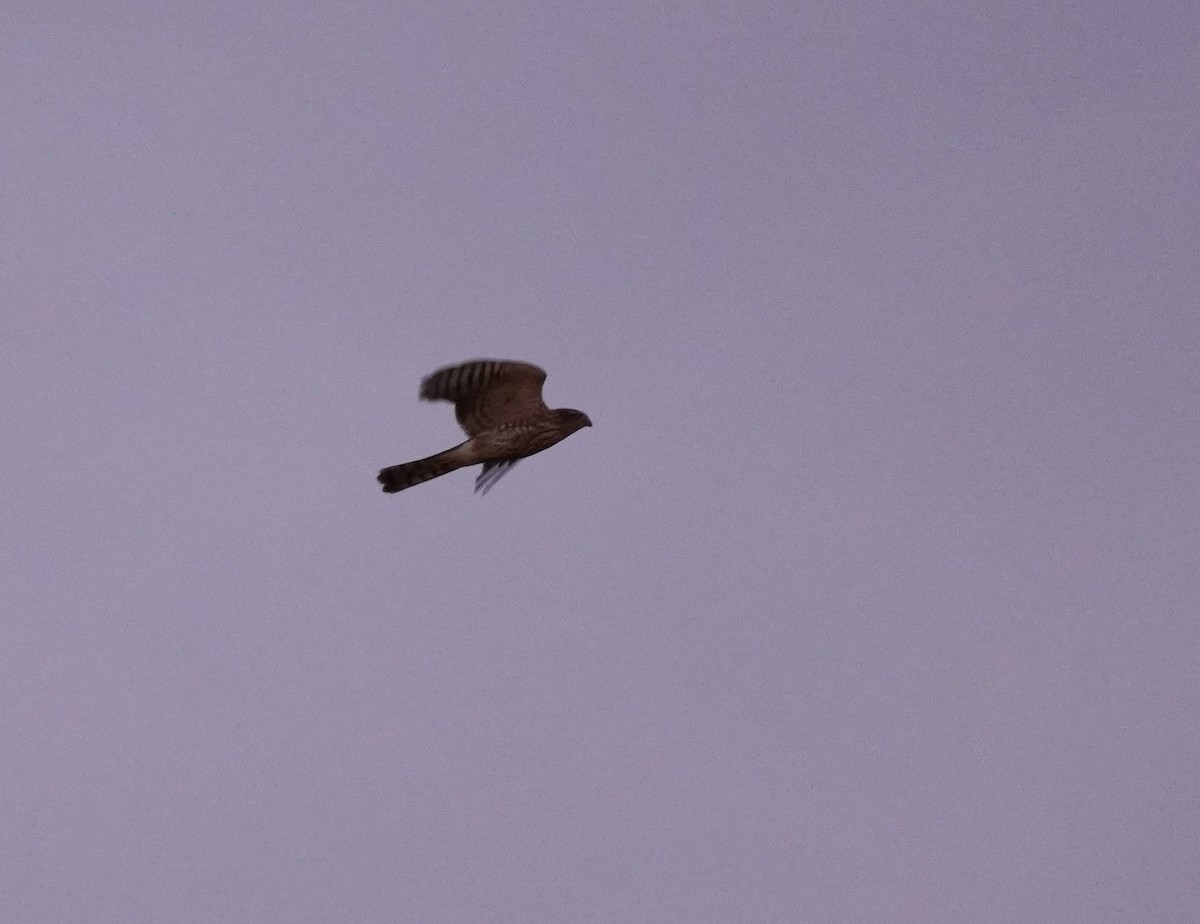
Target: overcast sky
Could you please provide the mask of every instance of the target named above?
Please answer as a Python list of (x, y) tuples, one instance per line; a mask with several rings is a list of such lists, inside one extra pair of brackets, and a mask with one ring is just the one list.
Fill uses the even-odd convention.
[[(0, 596), (0, 918), (21, 924), (360, 922), (809, 922), (1178, 923), (1200, 920), (1200, 19), (1190, 2), (479, 2), (130, 2), (10, 4), (1, 33)], [(479, 356), (529, 360), (548, 369), (547, 402), (586, 410), (596, 425), (517, 467), (485, 498), (472, 495), (472, 469), (388, 497), (373, 480), (379, 467), (431, 454), (461, 440), (449, 407), (416, 400), (422, 375)]]

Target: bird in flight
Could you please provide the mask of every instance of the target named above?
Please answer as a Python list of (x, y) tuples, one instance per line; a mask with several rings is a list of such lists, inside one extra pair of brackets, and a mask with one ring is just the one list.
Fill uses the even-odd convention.
[(385, 493), (395, 493), (466, 466), (483, 465), (475, 483), (475, 491), (485, 493), (519, 460), (545, 450), (580, 429), (592, 425), (587, 415), (575, 409), (549, 409), (542, 399), (542, 387), (547, 373), (535, 365), (517, 361), (480, 359), (441, 369), (422, 380), (419, 397), (428, 401), (443, 400), (453, 402), (457, 420), (469, 438), (457, 446), (427, 458), (383, 468), (377, 477)]

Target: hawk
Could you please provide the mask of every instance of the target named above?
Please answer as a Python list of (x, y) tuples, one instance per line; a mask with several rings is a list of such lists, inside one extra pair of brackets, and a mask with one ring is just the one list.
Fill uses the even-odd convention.
[(485, 493), (521, 459), (543, 451), (592, 423), (585, 413), (572, 409), (549, 409), (542, 399), (542, 387), (547, 373), (535, 365), (517, 361), (480, 359), (441, 369), (423, 379), (419, 395), (426, 401), (444, 400), (454, 403), (456, 417), (469, 439), (457, 446), (430, 457), (381, 469), (377, 477), (386, 493), (395, 493), (466, 466), (483, 464), (475, 483), (475, 491)]

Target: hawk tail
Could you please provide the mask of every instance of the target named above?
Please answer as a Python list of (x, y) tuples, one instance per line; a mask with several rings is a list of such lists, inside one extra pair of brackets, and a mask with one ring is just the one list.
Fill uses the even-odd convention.
[(379, 472), (377, 479), (386, 493), (395, 493), (451, 472), (472, 462), (463, 460), (459, 446), (423, 459), (384, 468)]

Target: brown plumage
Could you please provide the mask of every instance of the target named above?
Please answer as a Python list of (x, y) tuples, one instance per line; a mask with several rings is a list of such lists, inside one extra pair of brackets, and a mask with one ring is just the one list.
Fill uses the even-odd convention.
[(546, 377), (545, 371), (526, 362), (481, 359), (444, 368), (423, 379), (419, 396), (426, 400), (445, 400), (454, 403), (456, 417), (469, 439), (464, 443), (430, 457), (382, 469), (377, 476), (385, 492), (394, 493), (462, 467), (483, 463), (474, 490), (485, 493), (521, 459), (542, 451), (592, 423), (585, 413), (572, 409), (549, 409), (542, 399), (542, 385)]

